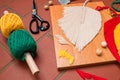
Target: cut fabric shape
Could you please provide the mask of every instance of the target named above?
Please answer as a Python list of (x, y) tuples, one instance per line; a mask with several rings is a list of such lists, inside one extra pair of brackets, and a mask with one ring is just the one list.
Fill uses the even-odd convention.
[(118, 51), (116, 47), (116, 45), (114, 41), (114, 30), (116, 26), (120, 21), (118, 18), (119, 18), (120, 18), (119, 16), (117, 19), (117, 17), (114, 18), (108, 21), (104, 24), (104, 33), (105, 39), (108, 45), (108, 47), (112, 53), (119, 63), (120, 63), (120, 57), (118, 53)]
[[(98, 33), (101, 28), (101, 14), (97, 11), (88, 7), (84, 7), (84, 11), (83, 12), (83, 7), (81, 6), (72, 6), (74, 7), (68, 6), (70, 7), (64, 7), (63, 16), (62, 18), (58, 20), (58, 24), (59, 26), (63, 31), (65, 35), (69, 40), (71, 42), (78, 48), (78, 51), (81, 51), (87, 44), (91, 42)], [(84, 18), (83, 15), (83, 13), (82, 12), (86, 13), (84, 14)], [(84, 21), (82, 20), (83, 18), (84, 20)], [(80, 22), (83, 21), (83, 23)], [(94, 20), (93, 18), (94, 16)]]
[[(116, 27), (120, 22), (120, 16), (116, 14), (118, 13), (115, 13), (115, 10), (114, 12), (111, 8), (110, 10), (112, 10), (112, 11), (116, 16), (117, 17), (113, 17), (113, 18), (109, 20), (104, 23), (104, 36), (107, 43), (108, 47), (112, 53), (115, 58), (116, 58), (119, 63), (120, 63), (120, 57), (118, 53), (118, 51), (116, 47), (116, 44), (114, 40), (114, 31)], [(108, 6), (107, 8), (109, 8)], [(106, 9), (106, 8), (105, 7), (105, 9)]]
[(119, 57), (120, 55), (120, 22), (116, 27), (114, 31), (114, 42), (115, 40), (116, 47), (118, 51)]
[(99, 77), (95, 75), (84, 72), (78, 69), (76, 69), (76, 71), (83, 79), (84, 80), (88, 79), (97, 80), (107, 80), (107, 79), (100, 77)]

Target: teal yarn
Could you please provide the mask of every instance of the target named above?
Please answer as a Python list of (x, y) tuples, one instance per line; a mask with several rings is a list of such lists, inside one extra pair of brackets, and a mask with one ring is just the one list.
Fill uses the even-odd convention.
[(10, 49), (12, 55), (17, 59), (24, 61), (26, 56), (26, 53), (29, 52), (33, 58), (35, 57), (36, 47), (36, 43), (34, 39), (32, 37), (27, 31), (23, 30), (15, 30), (17, 31), (13, 31), (8, 38), (8, 45)]

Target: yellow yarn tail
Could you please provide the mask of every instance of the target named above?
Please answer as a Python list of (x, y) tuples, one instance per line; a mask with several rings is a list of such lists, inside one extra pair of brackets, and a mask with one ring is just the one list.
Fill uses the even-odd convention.
[(58, 53), (59, 58), (60, 57), (64, 57), (69, 60), (69, 64), (73, 64), (74, 61), (74, 57), (67, 52), (68, 51), (63, 50), (59, 50)]

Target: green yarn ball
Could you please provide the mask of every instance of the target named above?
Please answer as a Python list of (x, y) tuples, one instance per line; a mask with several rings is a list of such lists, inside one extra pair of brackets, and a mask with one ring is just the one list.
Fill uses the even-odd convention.
[(26, 53), (29, 52), (33, 58), (35, 57), (36, 47), (36, 43), (34, 39), (32, 37), (27, 31), (23, 30), (15, 30), (17, 31), (13, 31), (8, 38), (8, 45), (10, 49), (12, 55), (17, 59), (24, 61), (26, 56)]

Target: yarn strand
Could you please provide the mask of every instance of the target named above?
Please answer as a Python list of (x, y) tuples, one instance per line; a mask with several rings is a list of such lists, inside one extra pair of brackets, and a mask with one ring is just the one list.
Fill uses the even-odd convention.
[(28, 33), (25, 29), (24, 31), (24, 26), (22, 20), (21, 21), (20, 17), (13, 13), (4, 12), (5, 14), (1, 17), (0, 22), (0, 28), (2, 33), (5, 38), (8, 38), (8, 45), (12, 55), (13, 55), (13, 57), (17, 59), (22, 61), (26, 61), (33, 75), (37, 75), (35, 74), (39, 72), (39, 70), (33, 59), (35, 57), (36, 49), (36, 43), (35, 41), (29, 33), (29, 31)]

